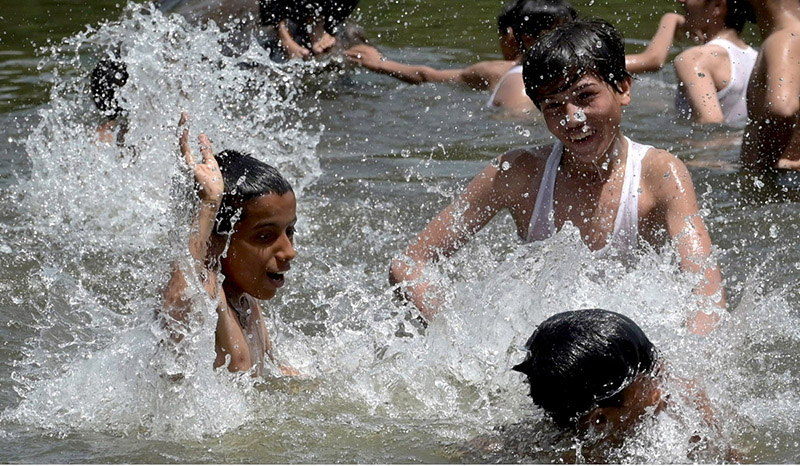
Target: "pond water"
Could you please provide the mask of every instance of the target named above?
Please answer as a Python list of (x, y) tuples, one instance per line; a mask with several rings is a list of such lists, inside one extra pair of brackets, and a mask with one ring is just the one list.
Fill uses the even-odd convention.
[[(509, 369), (524, 358), (524, 343), (537, 324), (556, 311), (599, 306), (633, 317), (657, 345), (672, 375), (695, 380), (705, 389), (718, 416), (713, 429), (678, 400), (673, 412), (642, 423), (623, 445), (606, 448), (609, 461), (629, 463), (721, 462), (730, 446), (747, 462), (799, 462), (800, 265), (800, 183), (790, 177), (759, 180), (738, 171), (739, 129), (697, 126), (672, 119), (675, 78), (670, 68), (637, 78), (623, 124), (626, 136), (669, 150), (688, 163), (725, 280), (730, 312), (709, 338), (690, 335), (682, 324), (693, 308), (692, 277), (679, 271), (674, 250), (646, 251), (633, 269), (593, 256), (570, 230), (539, 244), (520, 244), (509, 216), (501, 215), (455, 256), (430, 270), (431, 278), (448, 291), (444, 312), (424, 331), (414, 325), (411, 310), (395, 301), (387, 279), (389, 262), (490, 160), (509, 149), (552, 141), (540, 117), (515, 118), (484, 106), (489, 94), (449, 85), (407, 85), (386, 77), (355, 71), (337, 62), (277, 65), (256, 45), (235, 59), (222, 54), (218, 43), (226, 37), (215, 27), (199, 27), (142, 5), (95, 0), (27, 2), (5, 20), (0, 66), (0, 397), (0, 462), (162, 463), (507, 462), (585, 460), (585, 445), (558, 432), (531, 403), (521, 375)], [(217, 149), (237, 148), (280, 168), (298, 193), (297, 260), (279, 296), (264, 305), (278, 358), (299, 369), (302, 378), (232, 376), (212, 371), (214, 310), (207, 309), (205, 327), (188, 340), (186, 354), (176, 359), (159, 343), (163, 332), (153, 320), (171, 260), (185, 260), (187, 181), (177, 153), (176, 124), (182, 109), (191, 113), (193, 131), (206, 131)], [(455, 67), (499, 57), (495, 29), (498, 0), (456, 1), (364, 0), (355, 16), (373, 42), (390, 58), (406, 62)], [(130, 113), (124, 148), (97, 143), (93, 132), (100, 120), (88, 96), (87, 74), (112, 44), (120, 44), (131, 76), (121, 95)], [(589, 1), (575, 4), (582, 14), (604, 17), (621, 27), (632, 52), (651, 36), (661, 14), (678, 6), (667, 2)], [(711, 444), (697, 454), (687, 439), (697, 432)], [(177, 367), (186, 375), (181, 383), (160, 375)]]

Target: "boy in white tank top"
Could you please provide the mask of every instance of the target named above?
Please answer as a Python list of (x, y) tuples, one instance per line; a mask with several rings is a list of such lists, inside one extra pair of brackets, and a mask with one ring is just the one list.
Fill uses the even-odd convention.
[(542, 112), (548, 128), (559, 141), (554, 145), (508, 151), (477, 175), (460, 196), (433, 219), (404, 252), (404, 258), (393, 261), (390, 279), (393, 283), (414, 282), (403, 287), (407, 298), (415, 304), (424, 318), (432, 318), (440, 309), (427, 283), (419, 281), (426, 265), (452, 254), (503, 209), (509, 209), (521, 239), (543, 240), (569, 222), (579, 229), (582, 240), (592, 250), (621, 250), (625, 254), (635, 249), (641, 240), (658, 247), (671, 239), (679, 252), (683, 269), (703, 276), (695, 290), (705, 304), (688, 321), (690, 331), (708, 334), (718, 317), (713, 313), (726, 306), (720, 273), (711, 260), (711, 241), (701, 217), (690, 174), (683, 163), (668, 152), (637, 144), (624, 137), (620, 128), (623, 107), (630, 103), (631, 78), (625, 69), (623, 39), (612, 26), (600, 19), (567, 23), (545, 35), (533, 46), (526, 59), (523, 72), (527, 93)]
[(758, 52), (742, 40), (741, 33), (746, 22), (755, 22), (754, 10), (747, 0), (681, 0), (685, 16), (674, 13), (665, 14), (659, 24), (659, 28), (644, 53), (625, 56), (628, 72), (635, 73), (659, 70), (666, 62), (673, 39), (680, 32), (688, 32), (691, 38), (700, 45), (689, 48), (677, 56), (673, 62), (678, 82), (678, 91), (676, 97), (676, 113), (680, 116), (691, 118), (699, 123), (724, 123), (736, 126), (744, 126), (747, 120), (746, 91), (748, 83)]

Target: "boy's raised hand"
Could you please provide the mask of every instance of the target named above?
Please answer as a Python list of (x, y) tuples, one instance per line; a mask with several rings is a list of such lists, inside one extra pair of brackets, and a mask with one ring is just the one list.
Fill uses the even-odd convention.
[[(196, 163), (189, 146), (189, 133), (188, 128), (184, 128), (180, 137), (180, 150), (185, 159), (187, 166), (193, 170), (194, 175), (197, 186), (197, 192), (199, 197), (204, 204), (208, 203), (217, 206), (220, 204), (224, 190), (224, 182), (221, 175), (218, 164), (213, 154), (210, 141), (206, 135), (201, 133), (198, 137), (203, 158), (202, 163)], [(185, 125), (188, 120), (188, 113), (182, 112), (179, 124), (179, 128)]]

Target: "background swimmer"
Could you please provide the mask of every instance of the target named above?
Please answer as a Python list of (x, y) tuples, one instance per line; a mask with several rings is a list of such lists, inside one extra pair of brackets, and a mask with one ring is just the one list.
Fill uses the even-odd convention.
[(626, 68), (632, 73), (655, 71), (661, 68), (666, 62), (673, 39), (678, 33), (686, 31), (694, 41), (701, 44), (684, 51), (675, 58), (674, 65), (678, 80), (678, 93), (676, 97), (676, 111), (680, 116), (689, 117), (700, 123), (725, 123), (743, 126), (747, 122), (746, 90), (757, 52), (742, 40), (741, 33), (747, 21), (755, 22), (754, 12), (747, 0), (681, 0), (685, 16), (672, 13), (665, 14), (660, 21), (659, 28), (644, 53), (626, 56)]
[(343, 23), (357, 6), (359, 0), (258, 0), (262, 25), (274, 27), (277, 33), (277, 43), (283, 52), (283, 59), (306, 58), (323, 54), (332, 50), (341, 40), (341, 34)]
[[(180, 139), (180, 146), (187, 165), (194, 173), (199, 201), (189, 241), (189, 247), (197, 275), (209, 297), (217, 303), (216, 350), (215, 368), (225, 366), (230, 372), (253, 370), (257, 376), (264, 372), (265, 355), (273, 360), (270, 340), (258, 300), (270, 300), (284, 284), (284, 276), (296, 254), (293, 246), (296, 218), (296, 200), (291, 186), (274, 168), (252, 157), (233, 151), (224, 151), (214, 157), (208, 137), (203, 134), (199, 136), (203, 161), (196, 163), (189, 146), (189, 131), (185, 128)], [(187, 284), (186, 272), (175, 266), (164, 293), (164, 319), (176, 344), (183, 340), (185, 326), (194, 318), (191, 300), (186, 296)], [(287, 366), (279, 366), (286, 375), (295, 373)], [(180, 125), (186, 124), (187, 115), (183, 113)]]
[[(120, 59), (118, 51), (113, 51), (110, 57), (102, 58), (92, 71), (90, 77), (90, 90), (93, 102), (106, 120), (97, 129), (98, 140), (105, 143), (114, 143), (114, 138), (113, 132), (124, 115), (124, 111), (118, 100), (120, 89), (126, 84), (129, 77), (126, 64)], [(125, 129), (123, 125), (119, 131), (117, 142), (123, 143)]]
[(575, 10), (565, 0), (519, 0), (506, 5), (497, 18), (500, 37), (500, 47), (504, 60), (483, 61), (461, 69), (438, 69), (421, 65), (407, 65), (386, 59), (376, 48), (370, 45), (360, 45), (347, 50), (345, 54), (351, 61), (373, 71), (391, 76), (409, 83), (438, 82), (464, 83), (476, 89), (489, 89), (493, 91), (488, 103), (490, 107), (497, 106), (516, 111), (531, 111), (535, 107), (525, 94), (521, 64), (527, 49), (545, 32), (565, 22), (573, 20), (576, 16)]
[(800, 73), (800, 21), (800, 3), (796, 0), (749, 0), (754, 9), (763, 41), (747, 91), (747, 103), (749, 118), (742, 143), (741, 160), (745, 168), (761, 171), (770, 171), (776, 169), (800, 170)]

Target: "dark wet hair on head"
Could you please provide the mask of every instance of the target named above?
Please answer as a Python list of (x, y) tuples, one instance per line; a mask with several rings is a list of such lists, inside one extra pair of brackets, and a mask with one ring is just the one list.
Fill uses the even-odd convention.
[(291, 186), (285, 178), (273, 167), (246, 154), (231, 150), (226, 150), (216, 155), (216, 159), (220, 168), (224, 183), (224, 190), (222, 202), (216, 217), (215, 230), (218, 234), (232, 234), (234, 225), (243, 218), (245, 213), (243, 208), (248, 201), (263, 195), (272, 194), (282, 195), (293, 191)]
[(726, 26), (734, 29), (738, 32), (742, 31), (746, 22), (756, 23), (756, 15), (750, 0), (727, 0), (727, 13), (724, 20)]
[(563, 427), (574, 427), (578, 417), (597, 406), (610, 406), (619, 402), (616, 397), (641, 374), (652, 373), (656, 365), (657, 352), (640, 327), (627, 317), (614, 312), (598, 309), (585, 309), (556, 314), (540, 324), (527, 342), (527, 359), (512, 368), (527, 375), (531, 396), (534, 402), (548, 413), (556, 423)]
[(512, 27), (513, 23), (513, 17), (514, 9), (518, 1), (515, 0), (505, 4), (501, 9), (497, 19), (498, 23), (498, 31), (501, 36), (506, 34), (509, 27)]
[(121, 116), (124, 112), (118, 101), (118, 92), (121, 87), (125, 85), (129, 77), (125, 63), (115, 56), (114, 58), (105, 58), (100, 61), (91, 72), (90, 79), (90, 88), (93, 101), (97, 108), (107, 117), (111, 119), (116, 119)]
[(565, 0), (518, 0), (510, 12), (511, 22), (515, 37), (521, 48), (524, 46), (523, 36), (528, 36), (537, 39), (545, 33), (565, 23), (575, 20), (577, 14), (573, 7)]
[(360, 0), (258, 0), (261, 21), (263, 25), (275, 25), (283, 20), (289, 20), (298, 25), (304, 25), (308, 18), (324, 18), (325, 23), (324, 27), (326, 31), (332, 34), (336, 32), (339, 26), (355, 9)]
[(539, 109), (543, 91), (548, 94), (562, 93), (587, 73), (591, 73), (610, 85), (618, 92), (622, 92), (619, 83), (625, 79), (631, 77), (625, 66), (625, 50), (622, 36), (612, 25), (602, 19), (584, 19), (566, 23), (542, 36), (528, 52), (523, 64), (523, 77), (527, 94)]

